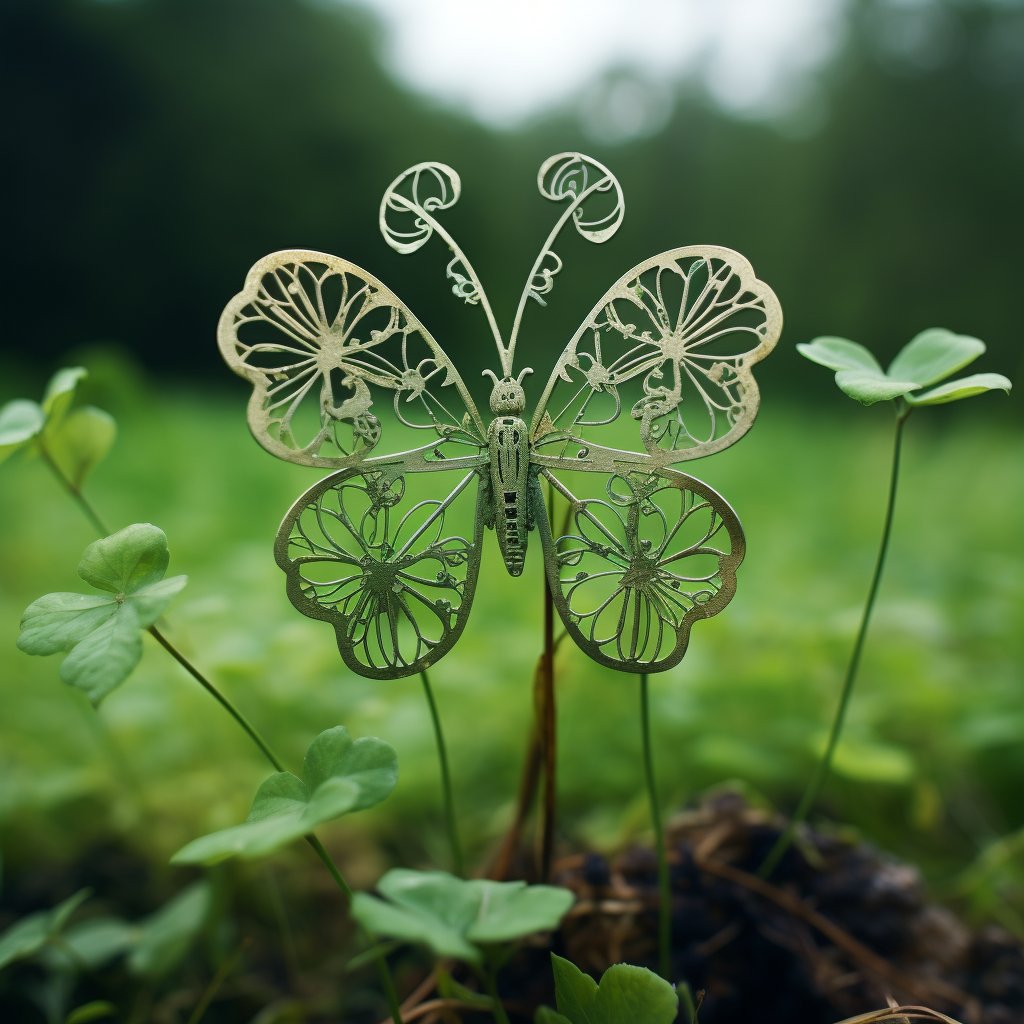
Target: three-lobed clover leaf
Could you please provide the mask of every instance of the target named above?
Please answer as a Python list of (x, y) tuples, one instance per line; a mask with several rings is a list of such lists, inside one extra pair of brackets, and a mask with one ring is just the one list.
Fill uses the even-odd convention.
[(78, 575), (100, 592), (95, 594), (51, 593), (30, 604), (22, 617), (18, 648), (31, 655), (48, 655), (62, 651), (71, 651), (61, 666), (60, 675), (65, 682), (82, 690), (95, 705), (127, 678), (142, 657), (141, 630), (153, 624), (187, 581), (186, 575), (164, 579), (169, 557), (165, 533), (151, 524), (135, 524), (88, 546), (78, 568)]
[(836, 383), (846, 394), (866, 405), (901, 397), (911, 406), (935, 405), (957, 400), (992, 390), (1010, 391), (1011, 383), (1004, 375), (989, 373), (977, 374), (944, 384), (924, 393), (914, 393), (939, 382), (969, 364), (987, 349), (979, 339), (938, 328), (932, 328), (919, 333), (902, 349), (884, 371), (872, 353), (862, 345), (842, 338), (825, 336), (796, 346), (799, 352), (812, 361), (836, 371)]
[(111, 416), (98, 408), (86, 406), (71, 410), (78, 384), (88, 373), (82, 366), (60, 369), (49, 381), (41, 403), (19, 398), (0, 407), (0, 463), (21, 448), (38, 450), (50, 458), (67, 479), (76, 487), (80, 487), (90, 472), (107, 454), (116, 436), (116, 424)]
[(310, 833), (319, 825), (348, 813), (375, 806), (389, 796), (398, 780), (397, 754), (390, 745), (374, 737), (365, 737), (353, 741), (345, 727), (337, 726), (322, 733), (314, 739), (305, 756), (301, 779), (288, 772), (272, 774), (258, 789), (246, 823), (195, 839), (171, 857), (174, 864), (211, 864), (232, 856), (251, 858), (267, 854), (294, 840)]
[(646, 968), (618, 963), (605, 971), (599, 984), (569, 961), (551, 953), (558, 1012), (542, 1006), (536, 1016), (537, 1024), (672, 1024), (678, 1013), (678, 993), (669, 983)]
[(535, 932), (554, 929), (573, 903), (575, 894), (565, 888), (543, 885), (527, 886), (525, 882), (499, 882), (482, 879), (465, 880), (442, 871), (423, 872), (406, 869), (392, 869), (380, 879), (376, 887), (386, 900), (364, 893), (356, 893), (352, 905), (352, 915), (369, 933), (425, 945), (440, 957), (451, 957), (479, 966), (483, 961), (483, 947), (509, 942)]

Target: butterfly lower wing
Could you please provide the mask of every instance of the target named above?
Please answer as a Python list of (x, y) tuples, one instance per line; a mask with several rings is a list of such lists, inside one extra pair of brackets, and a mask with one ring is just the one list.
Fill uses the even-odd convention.
[(465, 628), (477, 582), (488, 492), (484, 480), (475, 469), (456, 474), (401, 473), (393, 466), (379, 463), (331, 474), (303, 494), (285, 517), (275, 541), (275, 559), (287, 575), (287, 593), (294, 606), (305, 615), (332, 623), (345, 665), (362, 676), (381, 679), (408, 676), (431, 666), (450, 650)]
[(548, 382), (531, 425), (533, 461), (549, 468), (617, 471), (624, 465), (655, 468), (709, 455), (731, 445), (752, 426), (760, 396), (752, 368), (774, 348), (782, 328), (781, 306), (771, 289), (757, 278), (747, 259), (732, 250), (711, 246), (692, 246), (664, 252), (634, 267), (603, 296), (562, 354)]
[(331, 469), (359, 466), (372, 455), (401, 449), (479, 451), (485, 429), (464, 382), (443, 350), (401, 301), (375, 277), (350, 262), (328, 254), (305, 250), (288, 250), (265, 256), (250, 269), (243, 289), (227, 304), (217, 328), (220, 351), (231, 368), (254, 386), (247, 413), (251, 431), (264, 449), (289, 462)]
[[(544, 489), (538, 475), (532, 476), (532, 501), (544, 551), (546, 572), (554, 603), (573, 642), (598, 663), (619, 670), (639, 673), (664, 671), (676, 665), (684, 656), (693, 622), (721, 612), (736, 591), (736, 571), (745, 553), (745, 540), (739, 520), (727, 502), (707, 484), (672, 469), (623, 467), (619, 473), (574, 475), (571, 485), (588, 496), (581, 497), (549, 471), (542, 471), (556, 496), (554, 536), (544, 513)], [(556, 525), (566, 509), (563, 528)]]

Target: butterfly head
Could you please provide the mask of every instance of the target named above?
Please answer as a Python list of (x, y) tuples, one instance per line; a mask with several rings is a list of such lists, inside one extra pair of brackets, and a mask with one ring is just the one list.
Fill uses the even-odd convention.
[(490, 397), (490, 408), (493, 415), (520, 416), (525, 409), (526, 402), (522, 381), (525, 375), (533, 372), (531, 368), (524, 368), (516, 379), (509, 376), (500, 379), (490, 370), (484, 370), (482, 375), (491, 377), (494, 383)]

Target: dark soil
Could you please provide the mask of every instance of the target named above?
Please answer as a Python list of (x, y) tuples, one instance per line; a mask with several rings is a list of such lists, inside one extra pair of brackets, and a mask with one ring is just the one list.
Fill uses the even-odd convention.
[[(931, 1006), (967, 1024), (1024, 1024), (1024, 947), (1014, 936), (993, 926), (972, 933), (951, 911), (929, 902), (918, 873), (864, 844), (853, 844), (807, 830), (771, 876), (771, 899), (748, 881), (779, 834), (780, 822), (727, 793), (670, 822), (669, 840), (673, 897), (672, 980), (686, 979), (694, 991), (705, 990), (699, 1024), (825, 1024), (886, 1006), (887, 998)], [(248, 942), (239, 964), (203, 1017), (204, 1024), (340, 1024), (376, 1024), (386, 1016), (372, 968), (346, 973), (346, 963), (354, 953), (347, 917), (327, 874), (299, 859), (274, 869), (287, 900), (295, 936), (289, 955), (264, 868), (253, 865), (220, 876), (222, 916), (176, 974), (147, 992), (117, 964), (79, 983), (66, 1005), (107, 998), (119, 1008), (118, 1021), (184, 1024), (214, 972), (243, 940)], [(552, 949), (597, 976), (612, 963), (624, 961), (656, 968), (657, 902), (656, 865), (652, 851), (633, 847), (611, 861), (595, 854), (577, 853), (556, 863), (554, 882), (572, 887), (580, 898), (556, 936), (537, 936), (505, 967), (500, 986), (514, 1024), (526, 1024), (539, 1003), (554, 1004), (549, 955)], [(84, 884), (94, 886), (97, 898), (83, 912), (140, 919), (183, 885), (184, 875), (154, 879), (140, 859), (104, 848), (64, 870), (40, 865), (10, 872), (0, 899), (0, 930), (25, 913), (53, 905)], [(38, 964), (22, 963), (0, 973), (0, 1021), (43, 1024), (48, 979)], [(410, 993), (428, 973), (428, 961), (416, 951), (402, 950), (391, 957), (401, 991)], [(886, 960), (888, 976), (848, 951), (858, 943)], [(840, 928), (844, 949), (815, 926), (813, 911)], [(464, 1024), (485, 1024), (491, 1017), (468, 1012)], [(721, 878), (722, 864), (740, 873), (736, 878)], [(456, 1021), (451, 1017), (421, 1016), (419, 1022)]]

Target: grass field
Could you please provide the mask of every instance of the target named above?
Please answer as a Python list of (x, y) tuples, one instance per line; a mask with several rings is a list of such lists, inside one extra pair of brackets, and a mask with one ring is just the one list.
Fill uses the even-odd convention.
[[(1020, 789), (1024, 774), (1024, 436), (985, 420), (987, 397), (957, 410), (928, 410), (911, 419), (891, 556), (846, 734), (819, 812), (920, 863), (932, 880), (944, 882), (996, 837), (1024, 826)], [(118, 411), (121, 437), (86, 489), (114, 527), (149, 520), (167, 531), (172, 573), (188, 573), (191, 583), (167, 612), (167, 632), (234, 700), (293, 765), (315, 733), (335, 724), (386, 739), (398, 749), (402, 777), (393, 798), (328, 833), (356, 884), (369, 884), (389, 862), (447, 864), (432, 736), (418, 678), (375, 684), (342, 668), (330, 626), (303, 618), (289, 604), (270, 548), (278, 521), (316, 473), (279, 462), (261, 451), (246, 432), (242, 397), (152, 391), (146, 401)], [(792, 806), (824, 741), (874, 557), (887, 482), (891, 423), (887, 407), (863, 410), (846, 401), (833, 412), (790, 409), (767, 401), (755, 430), (732, 450), (687, 468), (723, 492), (743, 520), (749, 545), (735, 600), (720, 617), (696, 625), (684, 663), (652, 682), (658, 772), (667, 810), (730, 779), (785, 809)], [(73, 856), (89, 844), (117, 837), (160, 864), (190, 837), (240, 821), (267, 768), (234, 723), (149, 638), (141, 667), (97, 712), (58, 679), (58, 658), (32, 659), (14, 649), (21, 611), (43, 592), (86, 589), (74, 572), (91, 528), (40, 463), (15, 458), (0, 468), (0, 809), (8, 862)], [(476, 606), (462, 641), (431, 673), (449, 740), (460, 820), (471, 850), (481, 856), (509, 818), (530, 715), (530, 683), (541, 640), (540, 548), (533, 544), (523, 578), (508, 577), (488, 536)], [(640, 764), (636, 680), (598, 668), (567, 643), (558, 657), (560, 830), (562, 839), (612, 849), (647, 830)]]

